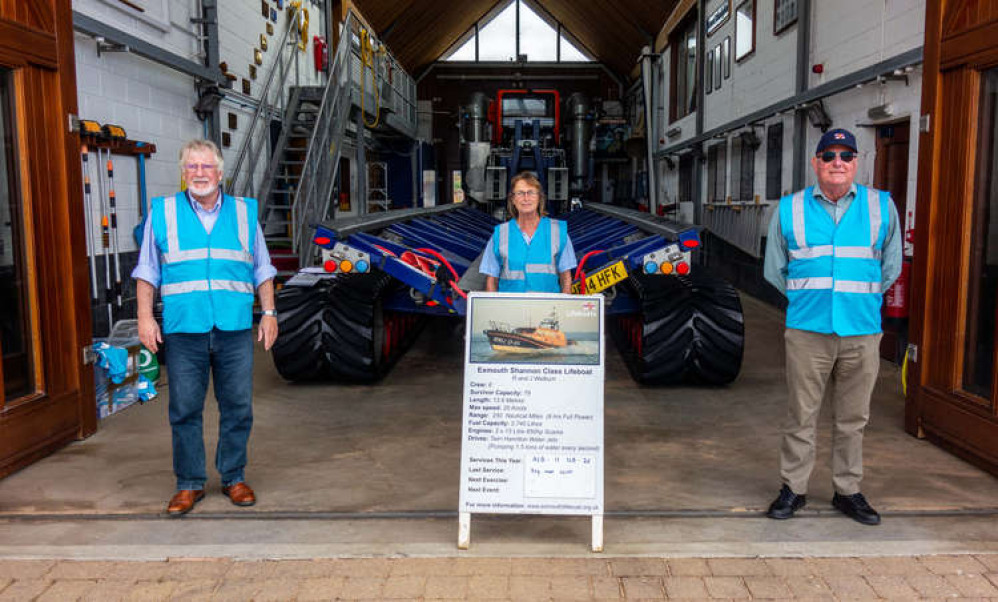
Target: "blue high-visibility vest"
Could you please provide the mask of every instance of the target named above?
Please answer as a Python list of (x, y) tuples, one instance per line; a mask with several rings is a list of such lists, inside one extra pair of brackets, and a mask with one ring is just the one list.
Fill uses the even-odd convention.
[(254, 298), (254, 246), (257, 227), (257, 200), (223, 195), (220, 212), (210, 234), (206, 231), (184, 192), (170, 196), (153, 198), (151, 210), (154, 239), (161, 258), (161, 275), (160, 292), (163, 302), (164, 333), (204, 333), (216, 328), (227, 331), (244, 330), (252, 327), (252, 309)]
[(838, 223), (822, 208), (814, 197), (814, 186), (781, 199), (779, 206), (780, 225), (788, 247), (787, 297), (789, 301), (786, 322), (787, 327), (808, 331), (845, 336), (881, 333), (882, 276), (881, 259), (889, 225), (889, 193), (857, 185), (856, 196)]
[(530, 243), (527, 244), (515, 220), (503, 223), (495, 227), (494, 236), (494, 249), (501, 266), (498, 289), (501, 292), (561, 292), (557, 269), (558, 261), (568, 239), (567, 224), (563, 221), (542, 217)]

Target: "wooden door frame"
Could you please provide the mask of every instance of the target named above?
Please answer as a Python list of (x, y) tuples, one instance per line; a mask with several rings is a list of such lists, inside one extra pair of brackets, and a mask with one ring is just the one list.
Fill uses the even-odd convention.
[[(964, 328), (970, 255), (966, 251), (970, 236), (969, 224), (974, 201), (954, 204), (952, 199), (975, 199), (979, 178), (960, 177), (963, 189), (940, 190), (947, 173), (972, 174), (978, 156), (978, 136), (940, 136), (940, 132), (976, 131), (979, 118), (981, 72), (998, 65), (998, 47), (991, 42), (998, 34), (998, 9), (993, 2), (978, 12), (962, 11), (967, 6), (960, 2), (941, 3), (929, 2), (926, 7), (921, 129), (919, 145), (915, 243), (912, 287), (923, 294), (912, 295), (910, 335), (917, 348), (916, 357), (909, 357), (908, 392), (906, 399), (905, 428), (909, 433), (926, 438), (998, 475), (998, 451), (985, 443), (992, 434), (988, 422), (998, 429), (995, 411), (987, 411), (960, 389), (965, 338)], [(982, 23), (972, 23), (944, 39), (944, 27), (958, 25), (958, 17), (966, 21), (985, 14), (988, 20)], [(960, 325), (955, 332), (946, 332), (940, 315), (944, 314)], [(943, 80), (953, 80), (944, 90)], [(936, 169), (945, 164), (948, 170)]]
[(68, 127), (77, 107), (71, 0), (38, 0), (33, 3), (0, 3), (0, 64), (14, 69), (18, 159), (22, 207), (31, 220), (30, 232), (26, 232), (26, 269), (30, 269), (29, 304), (35, 307), (33, 346), (38, 352), (36, 396), (19, 400), (0, 410), (0, 478), (48, 454), (71, 441), (95, 433), (97, 425), (92, 368), (83, 364), (83, 349), (91, 343), (89, 284), (79, 139)]

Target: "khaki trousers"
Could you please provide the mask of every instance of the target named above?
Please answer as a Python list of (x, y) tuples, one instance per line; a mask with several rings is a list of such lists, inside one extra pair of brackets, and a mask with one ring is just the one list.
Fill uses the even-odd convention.
[(833, 416), (832, 465), (833, 487), (841, 495), (851, 495), (859, 492), (863, 474), (862, 447), (863, 432), (869, 418), (870, 400), (879, 370), (879, 345), (882, 334), (843, 337), (788, 328), (785, 333), (788, 394), (788, 414), (784, 426), (780, 454), (782, 481), (798, 494), (806, 494), (815, 459), (817, 421), (826, 387), (830, 388)]

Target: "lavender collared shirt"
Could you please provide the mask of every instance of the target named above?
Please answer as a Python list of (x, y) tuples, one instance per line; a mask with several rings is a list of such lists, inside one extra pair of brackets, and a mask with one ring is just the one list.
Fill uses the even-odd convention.
[[(144, 280), (153, 286), (158, 287), (161, 279), (160, 260), (160, 254), (154, 240), (151, 217), (147, 215), (143, 232), (142, 242), (139, 254), (138, 262), (131, 274), (131, 278)], [(269, 254), (261, 227), (258, 222), (255, 237), (253, 258), (254, 262), (254, 288), (258, 288), (261, 284), (274, 277), (278, 271), (272, 266)], [(223, 197), (222, 193), (218, 195), (218, 199), (211, 210), (206, 210), (192, 198), (188, 191), (185, 196), (208, 234), (210, 234), (219, 215)]]

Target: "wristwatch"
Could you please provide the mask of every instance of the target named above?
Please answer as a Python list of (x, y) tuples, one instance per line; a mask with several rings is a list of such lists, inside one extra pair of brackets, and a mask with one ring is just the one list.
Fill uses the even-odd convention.
[(268, 310), (263, 310), (261, 313), (262, 316), (277, 317), (277, 311), (274, 309), (270, 309)]

